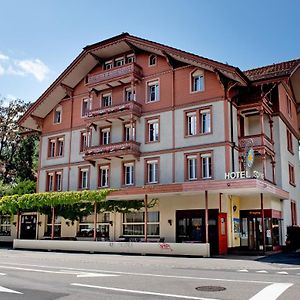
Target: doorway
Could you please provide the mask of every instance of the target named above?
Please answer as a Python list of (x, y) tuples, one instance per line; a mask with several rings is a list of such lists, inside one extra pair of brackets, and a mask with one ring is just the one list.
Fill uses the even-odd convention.
[[(185, 242), (196, 243), (205, 243), (206, 240), (205, 235), (205, 209), (197, 210), (180, 210), (176, 211), (176, 242), (179, 243)], [(210, 252), (213, 256), (213, 254), (218, 254), (219, 250), (218, 231), (218, 210), (211, 209), (208, 213), (208, 237), (210, 245)]]
[(23, 239), (36, 239), (37, 219), (37, 215), (22, 215), (21, 218), (21, 227), (20, 238)]

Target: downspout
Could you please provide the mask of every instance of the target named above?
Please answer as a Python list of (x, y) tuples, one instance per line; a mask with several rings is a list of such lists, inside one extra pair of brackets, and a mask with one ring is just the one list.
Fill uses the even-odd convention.
[(73, 108), (74, 96), (72, 92), (71, 105), (71, 112), (70, 129), (69, 147), (68, 164), (68, 180), (67, 189), (69, 192), (70, 188), (70, 175), (71, 169), (70, 165), (71, 161), (71, 155), (72, 141), (72, 137), (73, 131), (72, 133), (73, 123)]

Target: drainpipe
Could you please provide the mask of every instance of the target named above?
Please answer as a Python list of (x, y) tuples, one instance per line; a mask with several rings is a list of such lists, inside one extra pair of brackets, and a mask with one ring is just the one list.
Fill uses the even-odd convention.
[(232, 168), (232, 172), (236, 171), (235, 170), (235, 166), (234, 153), (235, 144), (234, 140), (233, 121), (233, 108), (232, 99), (230, 102), (230, 119), (231, 135), (231, 145), (232, 143), (231, 148), (232, 146), (231, 151)]

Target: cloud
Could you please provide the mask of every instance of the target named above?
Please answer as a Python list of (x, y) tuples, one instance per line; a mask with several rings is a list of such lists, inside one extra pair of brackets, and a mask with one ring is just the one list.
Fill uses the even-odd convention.
[(0, 60), (9, 60), (9, 57), (5, 55), (0, 52)]
[(15, 65), (20, 68), (17, 71), (21, 72), (20, 71), (20, 70), (24, 72), (26, 74), (32, 74), (37, 80), (41, 82), (42, 81), (45, 79), (49, 72), (49, 68), (39, 59), (35, 59), (33, 60), (25, 60), (15, 61)]
[(0, 52), (0, 76), (7, 75), (22, 76), (24, 77), (30, 75), (34, 76), (34, 77), (37, 81), (41, 82), (46, 79), (46, 78), (50, 71), (47, 65), (39, 59), (26, 59), (22, 60), (10, 58), (10, 57)]

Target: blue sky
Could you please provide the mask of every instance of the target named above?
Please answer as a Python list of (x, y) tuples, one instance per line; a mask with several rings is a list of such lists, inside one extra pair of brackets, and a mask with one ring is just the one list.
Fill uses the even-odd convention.
[(236, 0), (153, 0), (149, 1), (135, 0), (120, 1), (68, 0), (10, 0), (1, 2), (0, 33), (0, 94), (5, 97), (16, 97), (29, 101), (35, 101), (80, 52), (84, 46), (124, 32), (159, 42), (239, 67), (243, 70), (272, 63), (300, 57), (300, 24), (299, 20), (300, 2), (296, 0), (259, 0), (246, 1)]

